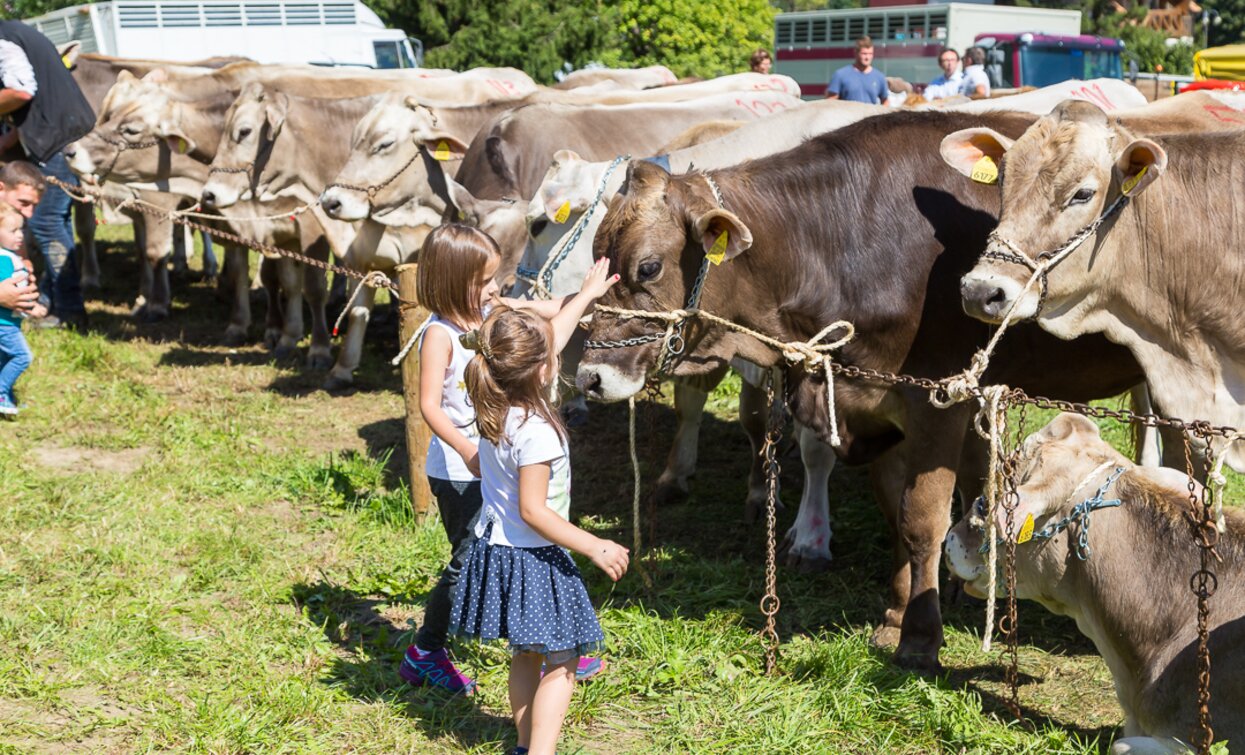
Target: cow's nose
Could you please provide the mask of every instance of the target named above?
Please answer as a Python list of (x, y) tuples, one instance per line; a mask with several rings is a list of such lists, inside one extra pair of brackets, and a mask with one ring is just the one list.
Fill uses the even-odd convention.
[(966, 276), (961, 282), (962, 305), (965, 313), (975, 318), (995, 320), (1001, 318), (1011, 305), (1011, 300), (1000, 281), (992, 278), (975, 278)]
[(63, 149), (63, 154), (67, 159), (72, 160), (77, 154), (76, 150), (76, 146), (74, 144), (70, 144)]
[(601, 385), (602, 381), (599, 371), (594, 369), (581, 367), (578, 373), (576, 381), (578, 387), (581, 393), (590, 398), (600, 400), (602, 397)]
[(216, 197), (214, 192), (205, 189), (202, 193), (201, 198), (201, 203), (206, 206), (213, 206), (216, 202)]
[(321, 200), (321, 204), (326, 212), (331, 215), (335, 215), (340, 212), (342, 205), (340, 199), (333, 197), (323, 197)]

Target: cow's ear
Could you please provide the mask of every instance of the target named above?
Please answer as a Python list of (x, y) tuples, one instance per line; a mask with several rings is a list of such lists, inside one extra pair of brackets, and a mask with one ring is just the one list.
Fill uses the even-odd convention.
[(1012, 145), (1014, 141), (991, 129), (982, 127), (965, 129), (951, 133), (942, 140), (940, 147), (940, 154), (948, 165), (962, 174), (983, 183), (996, 183), (998, 174), (998, 166), (1002, 157)]
[(711, 263), (718, 264), (731, 260), (750, 248), (753, 242), (752, 234), (745, 224), (734, 214), (723, 209), (714, 208), (697, 218), (693, 229), (695, 238), (701, 242), (704, 251)]
[(81, 46), (81, 42), (74, 40), (58, 47), (58, 51), (63, 62), (66, 68), (73, 69), (79, 56), (82, 51)]
[(1167, 153), (1163, 148), (1153, 141), (1144, 138), (1134, 140), (1125, 147), (1116, 163), (1116, 167), (1122, 193), (1131, 196), (1137, 195), (1162, 174), (1167, 165)]
[(168, 73), (166, 69), (162, 68), (155, 68), (142, 77), (142, 81), (153, 84), (157, 84), (166, 83), (168, 80)]
[(162, 124), (158, 135), (166, 144), (172, 153), (186, 155), (194, 151), (197, 145), (194, 140), (189, 137), (179, 128), (171, 126), (168, 124)]
[(458, 160), (463, 158), (467, 152), (468, 146), (450, 134), (444, 133), (434, 133), (419, 140), (433, 158), (439, 161)]
[(286, 94), (278, 92), (266, 94), (265, 116), (269, 129), (269, 139), (274, 138), (279, 134), (287, 116), (289, 104), (289, 99)]
[(1059, 415), (1037, 433), (1038, 438), (1042, 441), (1065, 441), (1076, 435), (1082, 435), (1094, 437), (1100, 437), (1099, 427), (1088, 418), (1078, 414), (1065, 412)]

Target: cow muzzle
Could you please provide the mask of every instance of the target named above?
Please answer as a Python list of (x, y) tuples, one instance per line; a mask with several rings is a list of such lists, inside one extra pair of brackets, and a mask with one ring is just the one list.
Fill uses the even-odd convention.
[(596, 401), (612, 402), (626, 399), (636, 394), (644, 387), (644, 374), (635, 377), (629, 376), (619, 369), (611, 365), (597, 364), (581, 364), (576, 374), (576, 386), (586, 396)]
[(89, 183), (97, 183), (95, 174), (96, 170), (94, 161), (91, 157), (89, 149), (77, 141), (67, 146), (63, 151), (70, 169), (74, 173), (81, 179)]
[(239, 192), (218, 182), (210, 182), (205, 184), (201, 194), (200, 200), (203, 206), (215, 209), (221, 209), (231, 207), (239, 201)]
[(340, 220), (349, 221), (363, 220), (370, 216), (370, 207), (365, 194), (335, 186), (326, 189), (321, 195), (319, 199), (321, 206), (329, 217)]
[(1024, 284), (1012, 278), (986, 270), (974, 269), (962, 278), (960, 288), (963, 309), (969, 316), (993, 324), (1001, 323), (1010, 311), (1013, 320), (1024, 320), (1034, 317), (1037, 313), (1039, 295), (1037, 283), (1024, 292)]
[(944, 550), (949, 571), (964, 582), (966, 591), (975, 597), (985, 597), (986, 566), (979, 552), (981, 537), (968, 531), (968, 525), (966, 520), (959, 523), (949, 531), (944, 542)]

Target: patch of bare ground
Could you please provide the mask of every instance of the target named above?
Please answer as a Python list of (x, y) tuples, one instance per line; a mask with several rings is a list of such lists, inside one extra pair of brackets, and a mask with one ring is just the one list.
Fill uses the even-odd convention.
[(62, 691), (57, 702), (50, 705), (31, 701), (0, 699), (0, 743), (11, 746), (22, 752), (56, 755), (63, 753), (116, 753), (129, 751), (127, 745), (134, 732), (130, 725), (138, 716), (137, 711), (109, 697), (95, 686), (83, 686)]
[(86, 471), (109, 472), (129, 475), (138, 470), (154, 449), (143, 447), (118, 450), (114, 451), (90, 448), (43, 446), (37, 446), (31, 449), (31, 458), (42, 467), (67, 473), (78, 473)]

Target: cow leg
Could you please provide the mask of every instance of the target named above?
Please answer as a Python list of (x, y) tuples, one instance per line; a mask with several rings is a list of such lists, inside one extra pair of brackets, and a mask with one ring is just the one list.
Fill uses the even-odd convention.
[(899, 506), (899, 535), (909, 553), (911, 583), (908, 601), (901, 625), (900, 641), (893, 660), (898, 666), (936, 673), (940, 668), (938, 655), (943, 642), (943, 634), (939, 596), (939, 569), (943, 542), (950, 525), (950, 508), (963, 442), (963, 435), (968, 425), (968, 409), (963, 407), (939, 410), (921, 401), (911, 401), (908, 406), (906, 429), (908, 436), (901, 445), (906, 468), (905, 487)]
[[(330, 310), (337, 311), (342, 307), (344, 307), (350, 292), (353, 288), (352, 282), (344, 275), (334, 273), (333, 276), (329, 293), (327, 305)], [(352, 266), (348, 256), (342, 262), (343, 266), (350, 267)]]
[(172, 247), (171, 262), (173, 274), (179, 277), (187, 276), (190, 271), (188, 260), (189, 250), (193, 248), (193, 231), (185, 226), (177, 226), (172, 235)]
[(226, 258), (225, 269), (227, 276), (226, 288), (232, 295), (232, 304), (229, 324), (226, 329), (223, 342), (230, 347), (244, 344), (247, 340), (247, 332), (251, 322), (249, 256), (248, 250), (244, 247), (229, 243), (226, 247)]
[[(749, 440), (751, 450), (748, 492), (745, 504), (745, 522), (752, 525), (765, 507), (768, 495), (765, 467), (762, 451), (765, 440), (769, 418), (769, 406), (763, 389), (744, 379), (741, 383), (739, 402), (739, 419)], [(781, 501), (776, 501), (777, 508), (781, 508)]]
[(655, 500), (658, 505), (666, 505), (686, 498), (689, 493), (688, 479), (694, 474), (697, 462), (699, 432), (708, 395), (706, 391), (675, 381), (674, 386), (674, 403), (677, 425), (672, 447), (665, 468), (656, 483)]
[(870, 478), (876, 500), (891, 530), (893, 565), (890, 589), (890, 604), (884, 613), (883, 622), (873, 631), (872, 642), (879, 647), (895, 649), (899, 643), (903, 618), (909, 599), (912, 582), (911, 578), (910, 555), (903, 539), (899, 535), (899, 518), (900, 502), (904, 492), (905, 467), (900, 447), (888, 451), (870, 465)]
[(95, 239), (96, 227), (94, 211), (95, 204), (75, 201), (73, 205), (73, 215), (75, 231), (77, 236), (82, 268), (81, 273), (81, 286), (83, 290), (100, 288), (100, 270)]
[(266, 305), (266, 315), (263, 342), (264, 347), (271, 351), (276, 349), (283, 331), (285, 302), (282, 297), (279, 264), (279, 260), (263, 256), (260, 261), (256, 277), (250, 284), (253, 289), (257, 282), (264, 294)]
[[(331, 341), (327, 321), (326, 306), (328, 291), (326, 272), (322, 269), (311, 265), (301, 265), (306, 298), (311, 314), (311, 336), (307, 361), (308, 368), (316, 370), (329, 369), (333, 364), (331, 349)], [(314, 259), (327, 260), (331, 253), (327, 240), (322, 237), (317, 243), (307, 250), (307, 254)]]
[[(355, 298), (347, 315), (347, 329), (342, 341), (336, 362), (333, 366), (323, 386), (326, 391), (337, 391), (346, 389), (353, 385), (353, 372), (357, 369), (361, 359), (366, 332), (375, 298), (375, 289), (365, 285)], [(356, 281), (351, 281), (351, 292), (361, 284)], [(344, 280), (345, 276), (338, 275), (334, 278)]]
[(795, 523), (788, 531), (782, 545), (788, 567), (796, 567), (806, 573), (828, 570), (832, 558), (830, 547), (832, 536), (829, 507), (828, 482), (836, 460), (833, 448), (820, 440), (814, 432), (796, 422), (796, 429), (804, 470), (804, 483), (799, 510)]
[(304, 333), (303, 306), (304, 293), (302, 264), (283, 256), (277, 263), (278, 276), (280, 284), (280, 295), (284, 303), (283, 311), (284, 321), (274, 351), (274, 356), (280, 360), (297, 354), (298, 344)]
[(175, 235), (173, 223), (168, 219), (151, 217), (146, 225), (145, 234), (145, 265), (150, 270), (151, 282), (150, 291), (146, 298), (146, 303), (140, 316), (144, 322), (157, 322), (168, 318), (171, 306), (171, 293), (168, 267), (169, 245)]

